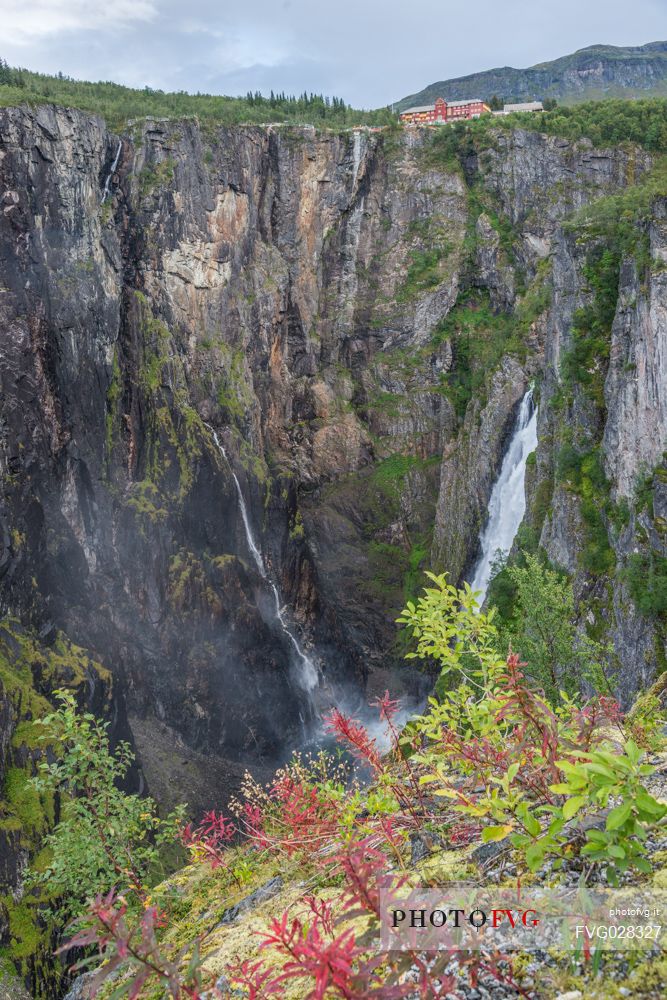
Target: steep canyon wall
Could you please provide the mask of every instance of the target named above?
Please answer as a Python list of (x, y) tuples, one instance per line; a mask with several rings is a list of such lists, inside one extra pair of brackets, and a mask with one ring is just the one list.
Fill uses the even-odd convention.
[[(654, 623), (639, 612), (616, 568), (641, 544), (662, 553), (660, 476), (653, 510), (632, 508), (636, 479), (656, 469), (665, 446), (664, 205), (655, 204), (647, 273), (630, 258), (622, 260), (609, 358), (601, 359), (602, 399), (593, 399), (577, 383), (564, 398), (561, 361), (572, 346), (574, 317), (591, 301), (588, 242), (566, 224), (587, 206), (641, 181), (652, 164), (642, 151), (599, 150), (531, 132), (499, 131), (490, 143), (443, 156), (430, 132), (319, 132), (307, 127), (239, 127), (202, 130), (194, 121), (141, 121), (117, 138), (98, 119), (77, 111), (47, 108), (0, 110), (0, 261), (2, 537), (2, 609), (33, 629), (54, 628), (88, 650), (114, 673), (151, 788), (188, 787), (202, 802), (250, 757), (269, 759), (298, 737), (301, 694), (294, 682), (289, 643), (276, 631), (269, 592), (247, 549), (232, 473), (215, 448), (210, 427), (219, 434), (242, 486), (271, 577), (278, 585), (290, 618), (331, 686), (381, 685), (399, 655), (393, 618), (420, 584), (419, 570), (432, 565), (460, 580), (474, 560), (485, 510), (518, 402), (533, 379), (541, 395), (538, 453), (529, 475), (529, 522), (551, 559), (572, 573), (586, 613), (603, 623), (625, 662), (621, 686), (628, 695), (655, 672), (662, 646)], [(582, 484), (557, 471), (566, 426), (597, 450), (610, 505), (626, 501), (625, 525), (601, 524), (615, 562), (592, 573), (583, 561)], [(211, 760), (221, 762), (213, 788), (196, 782)]]
[[(293, 647), (277, 623), (271, 581), (278, 587), (285, 619), (322, 672), (320, 702), (386, 686), (414, 688), (413, 674), (403, 671), (394, 618), (430, 566), (461, 581), (474, 563), (490, 494), (519, 402), (531, 381), (540, 400), (537, 452), (527, 471), (527, 513), (518, 544), (542, 550), (573, 577), (582, 626), (612, 643), (619, 694), (627, 702), (665, 664), (665, 623), (655, 583), (667, 572), (667, 412), (667, 203), (658, 194), (622, 242), (613, 235), (626, 203), (613, 201), (640, 188), (654, 166), (638, 149), (606, 149), (503, 128), (453, 148), (430, 130), (319, 132), (307, 127), (200, 128), (195, 121), (141, 121), (117, 137), (99, 119), (76, 111), (45, 107), (0, 110), (0, 602), (0, 757), (4, 787), (0, 834), (2, 937), (30, 955), (29, 982), (41, 982), (34, 954), (49, 954), (49, 943), (26, 940), (22, 872), (56, 817), (53, 803), (36, 804), (26, 784), (41, 753), (30, 726), (60, 684), (74, 685), (81, 703), (113, 720), (113, 736), (132, 735), (147, 786), (164, 804), (187, 798), (196, 809), (222, 801), (248, 762), (269, 763), (301, 738), (305, 693), (295, 680)], [(232, 469), (238, 478), (268, 580), (249, 550)]]

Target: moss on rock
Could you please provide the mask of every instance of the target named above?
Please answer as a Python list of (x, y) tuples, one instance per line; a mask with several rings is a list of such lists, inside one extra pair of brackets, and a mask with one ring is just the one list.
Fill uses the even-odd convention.
[(51, 645), (45, 645), (16, 619), (6, 618), (0, 622), (0, 711), (3, 722), (1, 737), (5, 751), (2, 774), (3, 784), (0, 802), (0, 840), (6, 880), (0, 888), (0, 935), (7, 945), (0, 968), (13, 992), (1, 995), (23, 997), (14, 973), (27, 983), (36, 1000), (49, 1000), (58, 994), (64, 970), (54, 955), (55, 939), (43, 910), (49, 903), (48, 895), (25, 887), (23, 874), (26, 866), (42, 871), (48, 864), (50, 852), (42, 846), (44, 836), (53, 829), (57, 819), (58, 803), (53, 793), (39, 793), (31, 783), (38, 762), (45, 752), (55, 753), (56, 749), (42, 740), (43, 730), (38, 721), (52, 710), (51, 693), (60, 687), (75, 690), (81, 704), (86, 705), (92, 684), (109, 701), (111, 693), (111, 674), (88, 651), (72, 643), (63, 634), (57, 634)]

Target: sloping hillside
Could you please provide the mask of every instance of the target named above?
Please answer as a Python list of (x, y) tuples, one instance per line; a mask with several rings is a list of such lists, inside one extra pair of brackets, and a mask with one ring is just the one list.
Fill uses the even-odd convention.
[(616, 96), (632, 97), (667, 94), (667, 41), (658, 41), (635, 47), (618, 47), (606, 45), (594, 45), (549, 62), (540, 63), (525, 69), (501, 67), (482, 72), (430, 84), (420, 91), (401, 100), (398, 109), (431, 102), (438, 96), (445, 96), (449, 99), (463, 99), (477, 96), (487, 100), (496, 95), (501, 98), (538, 99), (553, 98), (566, 103)]

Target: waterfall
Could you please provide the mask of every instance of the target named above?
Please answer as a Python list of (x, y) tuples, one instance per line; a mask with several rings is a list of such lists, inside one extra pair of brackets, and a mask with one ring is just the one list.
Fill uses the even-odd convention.
[(306, 655), (285, 616), (285, 608), (276, 585), (269, 576), (260, 550), (255, 540), (251, 526), (246, 503), (240, 483), (217, 433), (213, 427), (206, 423), (218, 450), (233, 477), (243, 524), (247, 545), (262, 579), (268, 583), (274, 599), (274, 616), (289, 641), (296, 655), (297, 664), (296, 679), (302, 689), (310, 694), (319, 684), (319, 673), (313, 661)]
[(249, 520), (247, 509), (239, 480), (229, 460), (225, 449), (221, 442), (217, 433), (214, 428), (206, 424), (212, 435), (216, 446), (219, 452), (222, 456), (232, 475), (235, 485), (247, 543), (251, 554), (263, 579), (267, 580), (267, 574), (261, 553), (255, 542)]
[(356, 184), (361, 163), (361, 134), (358, 130), (353, 133), (353, 164), (352, 168), (353, 184)]
[(282, 605), (277, 587), (274, 582), (268, 580), (274, 596), (276, 618), (281, 626), (283, 631), (289, 639), (297, 656), (299, 663), (299, 671), (297, 677), (300, 686), (307, 692), (311, 692), (318, 686), (319, 680), (318, 670), (313, 662), (303, 651), (296, 637), (284, 617), (284, 605)]
[(104, 204), (104, 203), (110, 192), (110, 186), (112, 178), (116, 170), (120, 157), (122, 149), (122, 140), (119, 140), (118, 146), (116, 152), (110, 171), (105, 181), (101, 203)]
[(480, 606), (486, 597), (491, 577), (493, 561), (500, 554), (505, 556), (509, 553), (525, 512), (525, 474), (527, 458), (537, 448), (537, 408), (533, 402), (533, 391), (531, 387), (523, 397), (509, 446), (504, 456), (500, 472), (492, 491), (488, 508), (488, 519), (480, 541), (481, 553), (470, 584), (472, 590), (480, 592)]

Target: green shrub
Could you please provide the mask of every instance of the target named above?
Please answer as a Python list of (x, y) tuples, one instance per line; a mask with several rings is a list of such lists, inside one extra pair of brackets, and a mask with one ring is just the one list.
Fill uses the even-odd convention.
[(640, 613), (648, 617), (657, 617), (667, 614), (667, 558), (652, 551), (648, 553), (632, 553), (622, 573), (623, 578), (626, 582), (633, 601)]
[(446, 339), (451, 339), (454, 355), (454, 368), (441, 377), (442, 390), (452, 404), (458, 416), (462, 419), (470, 399), (481, 391), (489, 373), (496, 369), (505, 354), (514, 354), (522, 358), (525, 354), (524, 327), (509, 313), (493, 313), (488, 295), (475, 290), (463, 294), (446, 318), (437, 326), (433, 339), (435, 345)]
[(561, 372), (566, 384), (578, 383), (589, 393), (598, 406), (604, 408), (604, 385), (607, 369), (611, 339), (611, 329), (616, 309), (620, 264), (620, 254), (618, 249), (596, 247), (590, 253), (583, 269), (583, 276), (593, 297), (592, 302), (575, 313), (572, 330), (572, 347), (564, 356), (561, 366)]
[(551, 703), (558, 704), (562, 690), (571, 696), (582, 690), (585, 683), (600, 689), (605, 650), (578, 629), (572, 584), (565, 574), (549, 567), (537, 556), (525, 552), (520, 564), (509, 565), (503, 570), (501, 583), (491, 590), (488, 597), (500, 597), (502, 604), (499, 614), (500, 648), (512, 646), (529, 664), (527, 670)]
[(633, 867), (643, 873), (651, 873), (652, 867), (646, 856), (645, 842), (648, 827), (660, 821), (667, 812), (667, 806), (659, 802), (646, 791), (641, 780), (652, 773), (654, 768), (642, 763), (643, 753), (633, 741), (628, 740), (621, 754), (601, 748), (589, 753), (580, 753), (576, 762), (561, 761), (559, 765), (565, 776), (565, 781), (552, 785), (552, 790), (568, 797), (562, 807), (562, 814), (569, 819), (583, 808), (594, 806), (603, 809), (612, 804), (603, 829), (593, 828), (586, 831), (586, 843), (582, 848), (582, 853), (594, 861), (604, 863), (607, 880), (613, 885), (618, 885), (620, 874)]
[[(439, 700), (431, 699), (428, 713), (410, 723), (410, 743), (422, 747), (410, 758), (421, 770), (420, 780), (434, 800), (448, 800), (453, 811), (482, 828), (482, 841), (491, 842), (509, 838), (524, 866), (535, 873), (549, 856), (557, 868), (578, 849), (583, 839), (570, 824), (581, 815), (597, 819), (590, 825), (581, 852), (602, 866), (611, 885), (624, 870), (651, 871), (645, 845), (648, 832), (666, 816), (667, 806), (649, 795), (642, 781), (655, 770), (642, 762), (642, 752), (632, 740), (626, 740), (622, 752), (605, 737), (603, 726), (619, 722), (617, 706), (610, 698), (592, 702), (585, 713), (567, 696), (555, 711), (524, 674), (520, 655), (512, 652), (505, 659), (497, 653), (498, 638), (493, 615), (478, 614), (469, 586), (458, 592), (442, 578), (427, 574), (433, 583), (415, 603), (409, 603), (399, 620), (408, 626), (416, 640), (418, 655), (437, 660), (442, 669), (441, 679), (458, 680), (458, 686), (440, 689)], [(553, 615), (558, 613), (557, 603), (569, 598), (557, 576), (532, 563), (522, 572), (527, 579), (517, 581), (524, 600), (532, 582), (541, 577), (542, 592), (535, 603), (533, 622), (543, 615), (545, 599)], [(544, 622), (544, 649), (552, 637), (566, 644), (575, 636), (555, 635), (563, 623)], [(539, 643), (530, 650), (541, 656)], [(604, 816), (604, 830), (596, 827)]]
[(57, 743), (61, 749), (60, 759), (42, 759), (37, 777), (32, 780), (34, 795), (60, 793), (64, 798), (60, 820), (45, 842), (50, 851), (48, 863), (40, 870), (31, 869), (27, 884), (44, 886), (59, 902), (62, 917), (68, 917), (81, 911), (86, 900), (117, 887), (142, 899), (147, 885), (162, 875), (160, 845), (174, 842), (183, 814), (182, 807), (164, 819), (159, 818), (154, 800), (126, 794), (119, 788), (135, 756), (127, 743), (120, 743), (114, 753), (110, 749), (106, 726), (87, 713), (79, 714), (74, 696), (70, 692), (60, 691), (58, 695), (62, 707), (41, 720), (45, 741)]
[(583, 452), (567, 441), (557, 453), (557, 478), (580, 498), (580, 509), (585, 532), (584, 543), (581, 552), (581, 562), (584, 569), (594, 575), (601, 575), (614, 569), (616, 561), (615, 553), (609, 541), (607, 522), (612, 517), (614, 506), (610, 499), (610, 487), (605, 475), (599, 445)]

